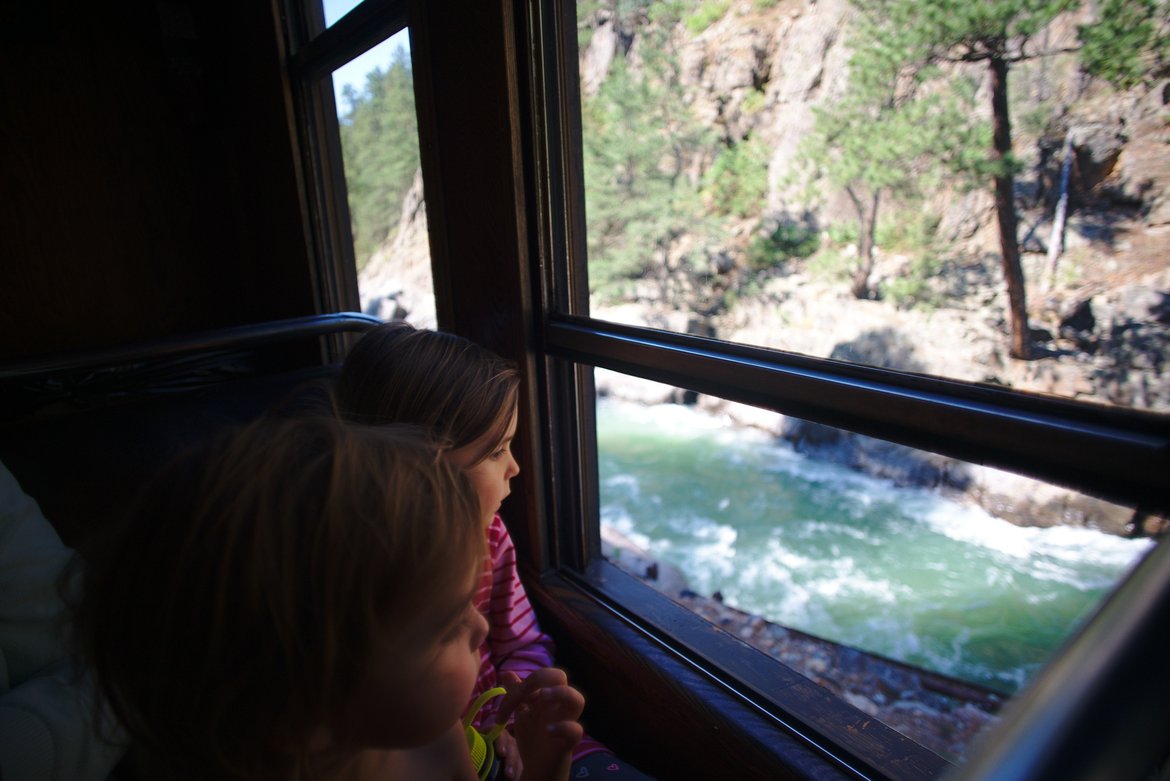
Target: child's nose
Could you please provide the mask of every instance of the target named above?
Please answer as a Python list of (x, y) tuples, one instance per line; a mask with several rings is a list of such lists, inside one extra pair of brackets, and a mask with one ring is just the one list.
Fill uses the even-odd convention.
[(509, 462), (506, 477), (509, 480), (517, 476), (520, 470), (518, 463), (514, 457), (509, 453)]
[(489, 625), (486, 619), (479, 610), (474, 610), (475, 614), (475, 619), (471, 634), (471, 648), (474, 650), (480, 648), (487, 636), (489, 629)]

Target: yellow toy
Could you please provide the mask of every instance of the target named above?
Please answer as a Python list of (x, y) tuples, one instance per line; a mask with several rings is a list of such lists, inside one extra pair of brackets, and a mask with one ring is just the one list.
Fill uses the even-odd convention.
[(464, 724), (468, 747), (474, 767), (481, 781), (487, 781), (490, 773), (494, 777), (493, 769), (495, 761), (494, 741), (506, 725), (502, 723), (495, 724), (486, 734), (482, 734), (471, 724), (475, 716), (487, 701), (497, 696), (507, 694), (503, 687), (495, 687), (484, 692), (476, 699), (464, 719)]

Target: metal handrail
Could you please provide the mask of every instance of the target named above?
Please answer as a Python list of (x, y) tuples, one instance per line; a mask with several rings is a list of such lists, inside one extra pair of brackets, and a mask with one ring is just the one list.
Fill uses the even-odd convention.
[(263, 322), (87, 350), (61, 353), (0, 365), (0, 380), (20, 378), (25, 379), (137, 362), (170, 358), (186, 354), (224, 349), (245, 349), (301, 337), (319, 336), (342, 332), (360, 332), (368, 330), (381, 322), (377, 318), (359, 313), (343, 312)]

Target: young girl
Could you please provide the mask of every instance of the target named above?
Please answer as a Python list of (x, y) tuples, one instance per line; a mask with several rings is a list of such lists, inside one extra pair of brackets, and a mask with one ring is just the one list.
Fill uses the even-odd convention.
[[(540, 629), (517, 571), (514, 547), (498, 510), (520, 468), (509, 450), (515, 430), (520, 375), (514, 365), (481, 346), (453, 334), (415, 328), (404, 322), (384, 323), (367, 332), (347, 355), (335, 392), (340, 413), (353, 421), (371, 424), (409, 423), (426, 427), (452, 448), (448, 459), (465, 470), (478, 493), (488, 546), (475, 603), (491, 625), (480, 651), (481, 664), (474, 695), (500, 684), (510, 687), (538, 669), (553, 664), (553, 642)], [(593, 777), (602, 769), (606, 778), (647, 778), (615, 757), (601, 744), (586, 736), (574, 751), (574, 777)], [(507, 731), (497, 739), (497, 751), (504, 757), (505, 775), (515, 779), (525, 763)]]
[[(460, 719), (475, 684), (487, 623), (471, 603), (483, 548), (476, 493), (463, 476), (420, 431), (397, 428), (376, 429), (317, 419), (259, 421), (197, 455), (173, 463), (150, 484), (109, 553), (89, 563), (77, 619), (78, 646), (135, 747), (145, 779), (476, 779)], [(541, 669), (523, 690), (510, 693), (500, 708), (524, 723), (518, 743), (530, 780), (567, 779), (570, 751), (582, 734), (577, 720), (584, 702), (559, 670)]]

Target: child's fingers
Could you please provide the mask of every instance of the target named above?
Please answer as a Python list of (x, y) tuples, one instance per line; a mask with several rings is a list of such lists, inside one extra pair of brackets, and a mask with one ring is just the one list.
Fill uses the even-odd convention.
[(554, 738), (563, 741), (567, 750), (575, 748), (584, 735), (584, 730), (582, 726), (579, 722), (573, 720), (555, 722), (549, 725), (549, 734)]
[(585, 699), (583, 694), (575, 688), (566, 684), (566, 685), (550, 688), (549, 700), (559, 705), (572, 710), (578, 715), (583, 711), (585, 704)]
[(550, 721), (534, 721), (518, 726), (517, 739), (520, 750), (559, 751), (571, 751), (584, 736), (584, 727), (578, 722), (571, 719)]
[(576, 689), (568, 685), (548, 687), (541, 690), (534, 699), (541, 718), (550, 721), (575, 720), (579, 718), (584, 709), (585, 701), (583, 695)]
[(523, 680), (521, 685), (523, 689), (530, 692), (535, 690), (552, 686), (559, 686), (567, 684), (567, 676), (565, 672), (559, 668), (547, 667), (535, 671)]
[(514, 709), (514, 716), (519, 718), (521, 714), (531, 711), (534, 717), (551, 721), (576, 718), (583, 711), (585, 702), (584, 697), (579, 691), (570, 685), (562, 685), (544, 687), (534, 692), (518, 703)]
[(538, 695), (516, 709), (515, 735), (522, 745), (531, 745), (534, 741), (540, 744), (559, 743), (559, 740), (551, 740), (555, 734), (570, 741), (569, 749), (580, 739), (581, 728), (577, 721), (583, 709), (584, 699), (580, 693), (568, 686), (540, 690)]
[(532, 673), (521, 682), (514, 673), (504, 673), (501, 677), (501, 681), (507, 691), (499, 707), (497, 718), (501, 723), (509, 718), (515, 708), (522, 702), (528, 699), (535, 693), (544, 688), (567, 685), (567, 677), (564, 671), (554, 668), (543, 668)]
[(496, 754), (502, 759), (504, 767), (504, 774), (509, 779), (519, 779), (523, 767), (519, 749), (513, 736), (508, 730), (504, 730), (497, 737), (495, 743)]

